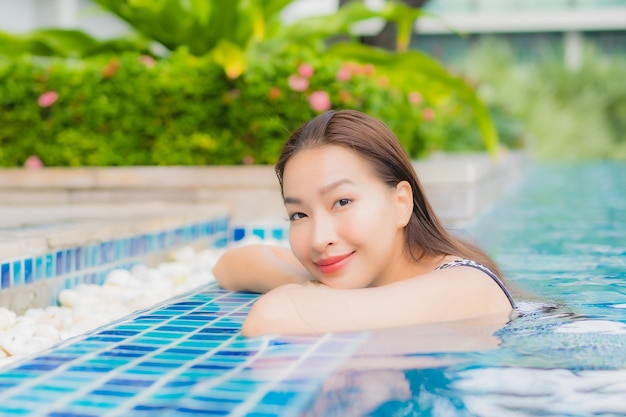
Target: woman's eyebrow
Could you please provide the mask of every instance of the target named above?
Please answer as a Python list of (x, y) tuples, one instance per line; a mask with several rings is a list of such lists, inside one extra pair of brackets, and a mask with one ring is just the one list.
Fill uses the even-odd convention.
[(322, 196), (326, 194), (344, 184), (354, 184), (354, 182), (349, 179), (345, 178), (344, 178), (333, 182), (321, 188), (320, 187), (319, 194)]
[[(319, 192), (320, 196), (322, 196), (330, 192), (335, 189), (344, 184), (354, 184), (354, 182), (347, 178), (343, 178), (333, 182), (320, 188)], [(284, 199), (284, 204), (301, 204), (302, 201), (298, 198), (286, 196)]]

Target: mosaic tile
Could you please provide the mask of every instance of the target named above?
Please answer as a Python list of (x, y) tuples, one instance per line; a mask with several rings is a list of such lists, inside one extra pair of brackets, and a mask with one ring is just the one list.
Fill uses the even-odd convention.
[[(339, 339), (328, 336), (270, 338), (245, 338), (240, 334), (241, 320), (233, 314), (248, 310), (258, 295), (246, 293), (232, 293), (221, 289), (213, 283), (187, 295), (178, 297), (165, 304), (135, 314), (86, 334), (67, 341), (36, 356), (11, 365), (0, 372), (0, 415), (36, 412), (41, 415), (146, 415), (155, 413), (189, 415), (248, 415), (275, 414), (279, 409), (282, 415), (297, 414), (311, 401), (315, 391), (336, 363), (351, 353), (361, 343), (358, 337)], [(42, 402), (28, 400), (29, 398), (48, 399)], [(330, 352), (336, 352), (336, 357), (328, 359)]]
[[(134, 264), (142, 261), (146, 255), (157, 252), (172, 249), (177, 246), (199, 239), (210, 238), (214, 247), (224, 247), (228, 241), (228, 217), (221, 217), (183, 226), (175, 229), (117, 239), (81, 246), (56, 250), (43, 254), (39, 254), (18, 259), (0, 260), (0, 290), (28, 284), (44, 279), (56, 282), (49, 284), (49, 294), (50, 304), (56, 304), (56, 298), (60, 290), (73, 287), (82, 282), (88, 283), (101, 284), (112, 269), (119, 268), (129, 268)], [(61, 283), (54, 281), (63, 278)]]

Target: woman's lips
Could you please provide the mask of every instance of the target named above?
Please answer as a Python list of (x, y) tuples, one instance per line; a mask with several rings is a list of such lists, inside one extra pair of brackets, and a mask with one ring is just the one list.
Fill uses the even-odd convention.
[(321, 259), (315, 262), (318, 267), (322, 273), (327, 274), (331, 274), (338, 271), (348, 264), (351, 259), (351, 257), (354, 252), (348, 254)]

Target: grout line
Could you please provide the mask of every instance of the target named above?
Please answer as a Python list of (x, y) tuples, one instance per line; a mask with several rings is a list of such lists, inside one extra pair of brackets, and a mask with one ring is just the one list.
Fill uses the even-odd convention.
[[(142, 402), (159, 389), (166, 383), (170, 381), (177, 376), (186, 371), (192, 366), (213, 355), (242, 334), (239, 331), (216, 347), (215, 347), (193, 360), (184, 362), (182, 365), (163, 375), (153, 384), (149, 387), (140, 391), (138, 395), (133, 397), (126, 402), (121, 404), (109, 413), (103, 414), (103, 416), (126, 416), (128, 412), (132, 412), (132, 408)], [(255, 300), (253, 299), (232, 310), (223, 316), (211, 322), (211, 325), (246, 307)], [(200, 327), (198, 330), (188, 334), (184, 337), (176, 340), (176, 345), (180, 344), (180, 342), (186, 340), (192, 335), (197, 333), (205, 327)], [(203, 307), (223, 297), (227, 297), (233, 294), (233, 292), (229, 292), (197, 308)], [(262, 346), (263, 352), (267, 346)], [(243, 363), (248, 364), (249, 360)], [(227, 374), (234, 371), (230, 370)], [(168, 348), (172, 346), (168, 345)]]
[[(38, 377), (4, 391), (0, 395), (0, 401), (10, 399), (13, 395), (24, 391), (48, 380), (57, 375), (62, 374), (70, 367), (84, 362), (95, 357), (101, 353), (110, 351), (123, 344), (131, 342), (135, 339), (148, 333), (154, 329), (155, 325), (131, 337), (88, 353), (81, 355), (74, 360), (65, 363), (54, 370), (43, 374)], [(178, 300), (187, 299), (200, 290), (196, 289), (182, 296), (174, 297), (164, 302), (124, 317), (79, 336), (69, 339), (53, 348), (56, 348), (67, 345), (71, 346), (75, 342), (84, 341), (86, 337), (105, 329), (112, 328), (144, 312), (155, 311)], [(61, 405), (66, 404), (73, 399), (82, 397), (88, 390), (100, 385), (105, 381), (113, 377), (112, 372), (107, 372), (90, 384), (72, 393), (73, 395), (60, 398), (64, 401), (56, 402), (41, 410), (36, 411), (37, 415), (44, 414)], [(123, 366), (115, 370), (117, 375), (123, 370), (130, 369), (133, 365), (172, 347), (173, 343), (178, 343), (199, 332), (204, 327), (199, 327), (196, 331), (186, 334), (183, 338), (179, 338), (146, 355), (136, 358)], [(226, 293), (191, 310), (184, 311), (187, 313), (210, 304), (230, 293)], [(157, 324), (161, 326), (174, 319), (180, 317), (182, 313)], [(219, 318), (209, 323), (213, 323), (223, 318)]]
[(333, 334), (327, 333), (318, 339), (307, 351), (300, 355), (296, 361), (294, 361), (280, 373), (276, 376), (262, 388), (254, 392), (247, 398), (245, 402), (236, 407), (230, 414), (232, 417), (243, 416), (249, 413), (255, 405), (281, 381), (297, 368), (298, 365), (306, 359), (324, 342)]

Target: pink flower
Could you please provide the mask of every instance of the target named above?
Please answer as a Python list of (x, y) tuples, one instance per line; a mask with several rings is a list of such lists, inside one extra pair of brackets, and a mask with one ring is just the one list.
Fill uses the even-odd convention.
[(435, 115), (435, 113), (433, 109), (431, 108), (425, 108), (422, 113), (422, 116), (425, 121), (431, 121), (434, 119)]
[(345, 66), (344, 65), (337, 73), (336, 77), (338, 81), (347, 81), (351, 79), (352, 75), (351, 69)]
[(373, 64), (369, 63), (370, 64), (365, 64), (363, 67), (363, 74), (366, 75), (374, 75), (375, 71), (375, 67)]
[(253, 165), (254, 163), (254, 158), (250, 155), (248, 155), (244, 157), (243, 160), (244, 165)]
[(302, 77), (307, 78), (307, 79), (313, 76), (314, 72), (314, 69), (310, 64), (304, 63), (298, 67), (298, 74)]
[(323, 91), (315, 91), (309, 95), (308, 100), (311, 107), (314, 111), (321, 112), (331, 109), (331, 103), (330, 98), (327, 92)]
[(39, 157), (35, 156), (37, 155), (32, 155), (27, 158), (27, 159), (24, 164), (25, 168), (30, 170), (39, 169), (43, 167), (43, 164)]
[(154, 67), (155, 63), (155, 59), (151, 56), (147, 55), (141, 55), (139, 58), (140, 62), (142, 62), (146, 67), (150, 68)]
[(388, 77), (384, 76), (381, 76), (378, 78), (378, 82), (379, 86), (383, 87), (387, 87), (389, 85), (389, 81)]
[(423, 99), (420, 93), (415, 91), (411, 91), (413, 92), (409, 92), (408, 97), (409, 102), (412, 104), (417, 105), (421, 103)]
[(298, 75), (294, 74), (295, 75), (291, 75), (288, 79), (288, 84), (290, 88), (294, 91), (301, 92), (305, 91), (309, 86), (309, 82), (307, 78), (304, 78)]
[(45, 108), (49, 107), (56, 102), (59, 96), (57, 92), (53, 91), (49, 91), (44, 93), (39, 96), (38, 101), (39, 106)]

